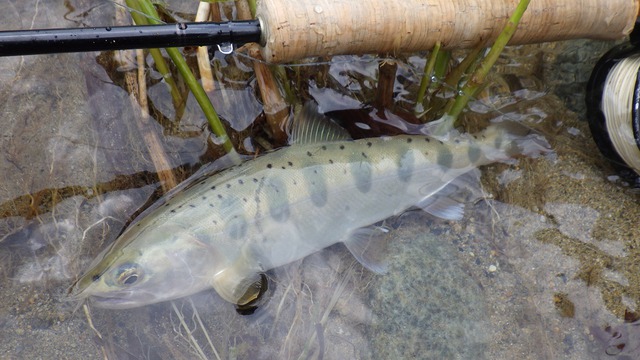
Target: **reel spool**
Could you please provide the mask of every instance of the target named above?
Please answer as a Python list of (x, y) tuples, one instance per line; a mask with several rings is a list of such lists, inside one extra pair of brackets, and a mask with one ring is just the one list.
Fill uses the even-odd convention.
[(593, 138), (600, 151), (624, 177), (633, 177), (637, 180), (640, 174), (640, 35), (635, 29), (631, 35), (631, 41), (615, 47), (605, 54), (597, 63), (592, 73), (587, 86), (586, 99), (587, 117)]

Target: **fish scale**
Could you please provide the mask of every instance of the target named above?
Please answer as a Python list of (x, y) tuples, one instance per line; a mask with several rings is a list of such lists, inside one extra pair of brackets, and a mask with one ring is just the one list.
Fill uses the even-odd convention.
[(444, 189), (454, 184), (457, 178), (475, 168), (496, 161), (506, 161), (520, 152), (540, 153), (539, 138), (513, 135), (500, 126), (493, 126), (477, 136), (452, 136), (449, 142), (428, 136), (408, 135), (350, 140), (333, 125), (323, 126), (325, 119), (308, 115), (302, 121), (313, 121), (314, 134), (298, 134), (303, 141), (253, 159), (201, 180), (179, 192), (125, 231), (112, 247), (106, 249), (70, 290), (75, 299), (91, 298), (96, 305), (111, 308), (128, 308), (181, 297), (212, 287), (226, 300), (235, 303), (242, 302), (248, 290), (260, 280), (260, 274), (270, 269), (290, 263), (338, 242), (343, 242), (359, 261), (370, 269), (380, 272), (383, 267), (370, 261), (364, 251), (376, 230), (370, 225), (416, 206), (446, 219), (460, 219), (462, 206), (450, 198)]

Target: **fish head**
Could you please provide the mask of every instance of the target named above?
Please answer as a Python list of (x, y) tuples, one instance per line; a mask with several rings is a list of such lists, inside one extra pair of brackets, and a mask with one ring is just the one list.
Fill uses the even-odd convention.
[[(72, 286), (69, 291), (71, 300), (89, 300), (92, 304), (103, 308), (122, 309), (147, 305), (190, 295), (210, 287), (210, 271), (215, 269), (206, 254), (209, 250), (206, 245), (194, 239), (186, 231), (170, 232), (158, 232), (154, 231), (142, 236), (136, 236), (132, 240), (126, 233), (96, 258), (89, 268)], [(150, 242), (145, 238), (158, 236), (162, 236), (166, 238)]]

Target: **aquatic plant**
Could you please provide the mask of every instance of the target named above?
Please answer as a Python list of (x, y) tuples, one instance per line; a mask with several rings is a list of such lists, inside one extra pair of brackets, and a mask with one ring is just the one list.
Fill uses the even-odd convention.
[[(228, 152), (235, 151), (223, 125), (206, 93), (190, 69), (184, 57), (177, 48), (166, 48), (167, 53), (170, 57), (175, 65), (200, 106), (207, 120), (212, 131), (218, 139), (221, 139), (222, 147)], [(141, 21), (148, 24), (158, 24), (162, 23), (159, 15), (153, 4), (148, 0), (127, 0), (127, 5), (134, 9), (139, 9), (141, 13), (145, 15), (143, 20), (141, 14), (132, 11), (132, 16), (136, 22)]]

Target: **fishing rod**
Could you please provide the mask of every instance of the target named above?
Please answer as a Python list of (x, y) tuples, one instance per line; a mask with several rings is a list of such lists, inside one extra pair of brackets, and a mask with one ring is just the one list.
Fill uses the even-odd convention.
[[(400, 1), (378, 0), (362, 1), (354, 0), (260, 0), (256, 12), (258, 20), (217, 23), (192, 23), (121, 27), (98, 26), (89, 28), (0, 31), (0, 56), (8, 56), (139, 48), (198, 46), (207, 46), (230, 43), (238, 46), (252, 41), (260, 44), (264, 60), (274, 63), (288, 62), (308, 57), (348, 54), (412, 52), (432, 49), (437, 42), (445, 49), (469, 48), (493, 42), (504, 27), (517, 4), (518, 0), (405, 0)], [(581, 38), (606, 39), (619, 39), (629, 34), (638, 15), (639, 0), (581, 0), (579, 7), (574, 0), (556, 0), (552, 2), (532, 0), (511, 40), (511, 45)]]
[(198, 22), (156, 25), (73, 28), (65, 28), (7, 31), (0, 31), (0, 56), (11, 56), (79, 52), (117, 50), (145, 48), (156, 48), (179, 47), (230, 44), (241, 44), (260, 41), (261, 32), (258, 19), (248, 21), (231, 21), (222, 23), (204, 22)]

